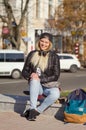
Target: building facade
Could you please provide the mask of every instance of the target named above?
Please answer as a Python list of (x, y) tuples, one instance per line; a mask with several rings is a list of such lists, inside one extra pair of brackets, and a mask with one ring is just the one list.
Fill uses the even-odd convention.
[(48, 20), (51, 19), (51, 20), (54, 19), (55, 13), (55, 11), (58, 6), (62, 1), (63, 0), (32, 0), (34, 1), (30, 0), (29, 4), (27, 18), (28, 16), (28, 36), (30, 40), (29, 39), (28, 46), (28, 51), (29, 51), (35, 48), (35, 43), (37, 39), (38, 36), (43, 32), (51, 32), (52, 34), (56, 33), (52, 28), (48, 27)]
[[(55, 11), (58, 6), (62, 1), (63, 0), (29, 0), (28, 9), (28, 11), (26, 15), (26, 26), (25, 24), (26, 28), (25, 26), (27, 33), (28, 41), (27, 48), (27, 52), (29, 52), (34, 49), (35, 49), (35, 43), (37, 39), (38, 36), (43, 32), (51, 32), (52, 34), (56, 33), (56, 31), (49, 27), (48, 26), (48, 22), (49, 18), (50, 20), (54, 19)], [(13, 8), (15, 18), (18, 20), (20, 16), (21, 2), (21, 0), (9, 0), (9, 1), (12, 6), (12, 10)], [(5, 10), (3, 6), (3, 0), (1, 0), (0, 4), (1, 14), (5, 15)], [(0, 22), (1, 27), (3, 23)], [(23, 48), (24, 50), (24, 46), (20, 46)], [(2, 31), (2, 30), (0, 31), (1, 33)], [(25, 0), (24, 2), (26, 2)], [(4, 9), (1, 9), (2, 8)]]

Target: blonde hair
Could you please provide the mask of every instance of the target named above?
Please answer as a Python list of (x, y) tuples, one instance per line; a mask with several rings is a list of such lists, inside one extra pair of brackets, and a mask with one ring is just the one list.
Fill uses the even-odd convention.
[(47, 67), (48, 65), (48, 61), (49, 53), (46, 54), (46, 56), (39, 55), (39, 52), (35, 52), (31, 60), (31, 62), (33, 65), (39, 67), (44, 73), (44, 71)]
[[(37, 66), (44, 72), (45, 69), (47, 68), (48, 64), (49, 53), (47, 53), (44, 57), (43, 55), (39, 55), (39, 52), (38, 51), (41, 51), (40, 44), (40, 38), (39, 40), (36, 44), (36, 50), (39, 50), (36, 52), (35, 52), (31, 60), (31, 63), (35, 66)], [(46, 51), (48, 52), (48, 51), (52, 49), (52, 43), (50, 41), (49, 44), (50, 42), (49, 46)]]

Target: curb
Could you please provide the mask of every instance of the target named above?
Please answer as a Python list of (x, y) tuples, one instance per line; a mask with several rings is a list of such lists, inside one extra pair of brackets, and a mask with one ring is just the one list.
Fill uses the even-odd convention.
[[(22, 114), (25, 110), (29, 108), (30, 104), (29, 100), (29, 96), (22, 96), (14, 95), (0, 94), (0, 112), (4, 112), (11, 111), (16, 112), (20, 114)], [(54, 116), (57, 118), (61, 119), (62, 118), (63, 120), (63, 115), (64, 105), (63, 105), (59, 103), (58, 104), (54, 104), (50, 106), (47, 110), (42, 113), (44, 114)], [(39, 105), (39, 102), (38, 103)]]

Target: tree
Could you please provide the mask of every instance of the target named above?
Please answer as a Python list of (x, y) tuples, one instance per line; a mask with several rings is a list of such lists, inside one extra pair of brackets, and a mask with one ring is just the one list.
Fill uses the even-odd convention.
[[(61, 29), (61, 30), (65, 29), (69, 29), (77, 32), (77, 35), (82, 35), (83, 31), (84, 28), (85, 30), (86, 26), (86, 0), (63, 0), (63, 1), (62, 5), (59, 6), (57, 10), (56, 14), (58, 18), (56, 22), (57, 24), (56, 23), (57, 28)], [(79, 32), (80, 30), (80, 34)]]
[(2, 0), (3, 2), (4, 8), (5, 6), (6, 16), (4, 16), (0, 15), (0, 17), (3, 23), (7, 23), (7, 25), (9, 32), (8, 37), (12, 44), (13, 43), (15, 47), (15, 48), (19, 50), (20, 49), (21, 41), (21, 29), (24, 23), (26, 13), (27, 13), (28, 6), (29, 0), (21, 0), (21, 8), (20, 13), (21, 13), (19, 22), (17, 22), (17, 20), (15, 16), (14, 15), (13, 9), (11, 4), (9, 0)]
[[(64, 42), (63, 40), (64, 44), (63, 44), (64, 46), (66, 42), (66, 50), (68, 50), (68, 45), (70, 49), (71, 46), (71, 50), (75, 51), (73, 49), (73, 48), (75, 41), (79, 41), (85, 34), (86, 24), (86, 0), (63, 0), (62, 4), (58, 6), (55, 13), (54, 24), (57, 29), (60, 30), (61, 33), (64, 37)], [(68, 39), (67, 32), (70, 33), (71, 37), (72, 35), (72, 41), (68, 42), (70, 39), (70, 37), (68, 41)], [(66, 31), (66, 35), (65, 37), (65, 33)]]

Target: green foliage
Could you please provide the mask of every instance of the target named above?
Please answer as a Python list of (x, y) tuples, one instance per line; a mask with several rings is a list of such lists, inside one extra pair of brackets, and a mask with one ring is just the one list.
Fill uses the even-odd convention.
[[(68, 97), (66, 96), (70, 95), (68, 94), (74, 90), (65, 90), (67, 91), (62, 91), (61, 93), (61, 97)], [(86, 91), (86, 88), (82, 88), (82, 89)], [(76, 88), (75, 87), (75, 89), (76, 89)]]
[(67, 97), (68, 95), (71, 91), (62, 91), (61, 93), (61, 97)]

